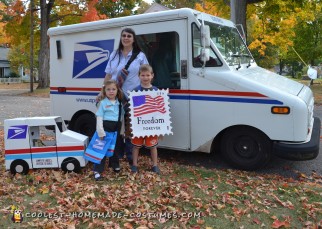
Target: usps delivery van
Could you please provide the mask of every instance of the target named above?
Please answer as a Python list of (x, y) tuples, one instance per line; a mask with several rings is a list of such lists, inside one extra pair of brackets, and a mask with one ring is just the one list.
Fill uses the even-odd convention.
[(18, 173), (27, 174), (29, 169), (38, 168), (60, 168), (64, 171), (68, 172), (69, 171), (79, 172), (82, 167), (86, 166), (87, 162), (84, 158), (84, 152), (88, 144), (88, 137), (73, 131), (67, 129), (67, 128), (61, 117), (53, 116), (49, 117), (32, 117), (8, 119), (4, 120), (5, 159), (6, 170), (10, 170), (14, 174)]
[(306, 160), (313, 159), (319, 154), (320, 120), (313, 116), (314, 100), (312, 92), (309, 87), (259, 67), (256, 63), (234, 24), (230, 21), (190, 9), (179, 9), (71, 25), (51, 28), (47, 31), (50, 38), (50, 80), (51, 114), (62, 116), (72, 130), (91, 136), (95, 130), (96, 97), (100, 90), (105, 74), (104, 70), (111, 52), (118, 47), (121, 31), (127, 26), (135, 30), (139, 44), (153, 67), (155, 75), (154, 85), (160, 88), (169, 88), (173, 135), (167, 136), (160, 143), (160, 147), (185, 151), (200, 151), (205, 152), (220, 151), (234, 167), (249, 170), (261, 168), (268, 162), (272, 153), (290, 160)]

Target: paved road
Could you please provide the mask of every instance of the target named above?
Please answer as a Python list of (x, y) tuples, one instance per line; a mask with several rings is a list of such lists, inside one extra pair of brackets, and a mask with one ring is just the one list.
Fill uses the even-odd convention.
[(20, 117), (48, 116), (50, 112), (50, 102), (49, 98), (42, 98), (26, 96), (19, 96), (19, 95), (28, 91), (29, 90), (8, 90), (0, 89), (0, 128), (3, 127), (3, 121), (6, 119)]
[[(19, 96), (22, 93), (27, 91), (11, 90), (0, 90), (0, 129), (3, 124), (3, 120), (9, 118), (20, 117), (45, 116), (50, 114), (50, 102), (49, 98), (43, 98)], [(316, 159), (308, 161), (289, 161), (274, 157), (266, 168), (258, 171), (260, 173), (279, 174), (288, 177), (297, 177), (298, 172), (303, 174), (310, 175), (314, 172), (322, 176), (322, 146), (320, 143), (320, 154)], [(230, 168), (219, 155), (212, 155), (204, 153), (172, 151), (163, 149), (159, 149), (160, 160), (172, 160), (184, 164), (195, 166), (203, 166), (207, 168)], [(322, 106), (317, 106), (315, 109), (315, 116), (318, 116), (322, 121)]]

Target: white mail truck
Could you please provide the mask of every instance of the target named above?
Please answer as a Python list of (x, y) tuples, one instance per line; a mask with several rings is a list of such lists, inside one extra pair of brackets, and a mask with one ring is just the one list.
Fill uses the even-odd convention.
[(259, 67), (256, 63), (234, 24), (230, 21), (190, 9), (178, 9), (57, 27), (48, 29), (50, 40), (50, 80), (51, 114), (62, 116), (72, 130), (91, 136), (95, 129), (96, 96), (100, 90), (105, 74), (104, 70), (111, 52), (118, 47), (121, 31), (126, 27), (134, 28), (140, 46), (155, 71), (154, 85), (160, 88), (169, 88), (172, 127), (173, 135), (165, 136), (159, 147), (187, 151), (200, 151), (205, 152), (220, 151), (234, 167), (249, 170), (261, 168), (268, 162), (272, 154), (291, 160), (306, 160), (313, 159), (319, 154), (320, 132), (320, 119), (313, 117), (314, 100), (312, 92), (309, 87)]
[(84, 159), (84, 152), (88, 144), (88, 137), (73, 131), (67, 129), (67, 128), (61, 117), (53, 116), (48, 117), (31, 117), (8, 119), (4, 120), (5, 159), (6, 170), (10, 170), (14, 174), (18, 173), (27, 174), (29, 169), (38, 168), (60, 168), (64, 171), (68, 172), (70, 171), (79, 172), (81, 168), (87, 164), (87, 160)]

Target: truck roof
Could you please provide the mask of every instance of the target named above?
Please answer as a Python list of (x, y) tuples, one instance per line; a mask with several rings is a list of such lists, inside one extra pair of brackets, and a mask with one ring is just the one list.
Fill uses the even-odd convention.
[(21, 117), (17, 118), (9, 119), (4, 120), (4, 122), (8, 124), (20, 123), (27, 123), (31, 125), (35, 124), (42, 125), (50, 124), (54, 123), (56, 119), (61, 119), (61, 117), (59, 116), (44, 116), (40, 117)]
[[(54, 27), (49, 29), (47, 33), (50, 36), (79, 32), (94, 30), (110, 28), (111, 27), (120, 27), (124, 26), (124, 27), (133, 25), (140, 24), (155, 22), (166, 19), (167, 20), (171, 19), (188, 18), (189, 16), (193, 16), (202, 13), (199, 11), (188, 8), (182, 8), (180, 9), (168, 10), (164, 11), (154, 12), (143, 14), (122, 17), (102, 20), (90, 22), (74, 24), (70, 25)], [(232, 22), (228, 20), (209, 15), (211, 17), (214, 19), (220, 19), (216, 21), (220, 21), (225, 24), (229, 26), (233, 26)]]

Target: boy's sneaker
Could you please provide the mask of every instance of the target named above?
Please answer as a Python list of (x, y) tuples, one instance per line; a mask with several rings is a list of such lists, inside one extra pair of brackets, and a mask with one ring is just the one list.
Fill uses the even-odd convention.
[(100, 181), (104, 178), (99, 174), (101, 173), (95, 172), (94, 174), (94, 178), (96, 181)]
[(133, 165), (131, 167), (131, 172), (133, 173), (137, 173), (138, 171), (138, 167)]
[(153, 166), (152, 168), (152, 172), (156, 173), (156, 174), (160, 175), (160, 168), (159, 170), (158, 166)]

